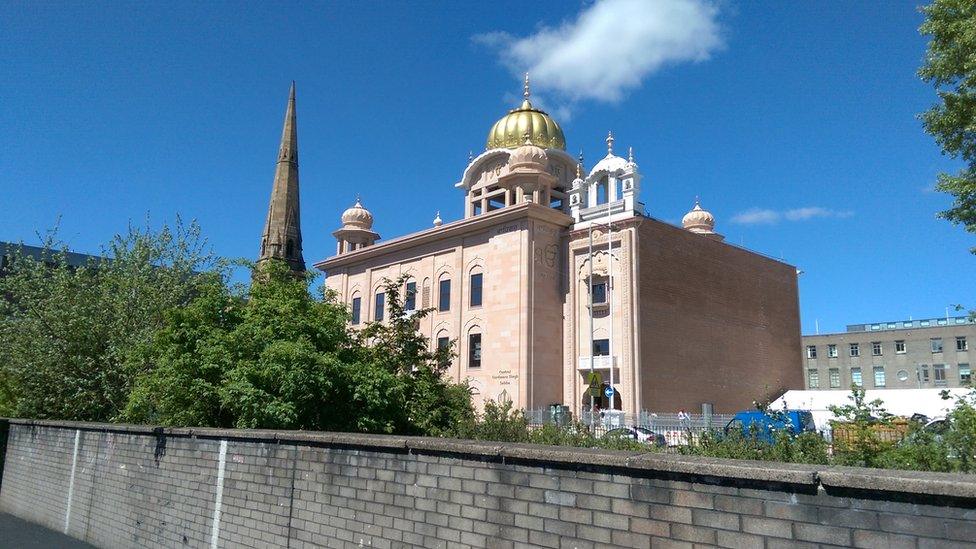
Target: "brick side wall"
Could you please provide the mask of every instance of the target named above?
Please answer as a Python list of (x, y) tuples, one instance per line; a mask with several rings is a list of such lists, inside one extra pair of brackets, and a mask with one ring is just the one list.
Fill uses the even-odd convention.
[(925, 474), (744, 462), (686, 457), (416, 438), (325, 433), (170, 429), (12, 420), (0, 501), (0, 510), (63, 532), (78, 537), (101, 547), (209, 547), (281, 547), (667, 547), (711, 547), (759, 548), (837, 546), (911, 548), (976, 546), (976, 480), (961, 475)]
[(644, 409), (660, 411), (697, 410), (703, 402), (713, 403), (715, 413), (732, 413), (752, 406), (754, 400), (772, 400), (787, 390), (803, 388), (797, 277), (795, 267), (722, 242), (718, 242), (653, 219), (644, 219), (638, 228), (639, 262), (641, 383)]

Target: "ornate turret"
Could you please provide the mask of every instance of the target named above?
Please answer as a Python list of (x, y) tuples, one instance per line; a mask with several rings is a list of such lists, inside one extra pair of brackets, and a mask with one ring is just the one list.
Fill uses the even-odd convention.
[(720, 241), (725, 238), (714, 231), (715, 225), (715, 218), (711, 213), (701, 207), (700, 202), (696, 196), (695, 206), (682, 219), (682, 225), (684, 229), (697, 234), (701, 234)]
[(528, 131), (523, 133), (523, 144), (512, 152), (507, 162), (508, 172), (498, 178), (498, 183), (500, 187), (515, 191), (516, 203), (521, 201), (548, 204), (551, 191), (556, 182), (556, 178), (548, 172), (549, 162), (547, 153), (540, 147), (533, 144)]
[(258, 264), (273, 259), (284, 260), (295, 272), (305, 272), (305, 266), (302, 253), (302, 239), (300, 225), (300, 213), (295, 83), (292, 82), (286, 110), (269, 208), (261, 243), (261, 248)]
[(529, 80), (526, 72), (523, 95), (523, 101), (520, 107), (512, 110), (493, 125), (489, 133), (486, 149), (507, 148), (511, 149), (521, 146), (525, 140), (523, 136), (527, 131), (531, 142), (542, 148), (565, 150), (566, 144), (563, 132), (559, 125), (545, 112), (534, 108), (530, 100)]
[(358, 195), (355, 204), (344, 212), (341, 217), (342, 227), (333, 233), (337, 240), (337, 254), (341, 254), (354, 251), (360, 248), (372, 245), (379, 238), (378, 234), (372, 231), (373, 216), (362, 204)]
[(639, 201), (641, 176), (634, 158), (632, 147), (628, 149), (627, 159), (615, 155), (613, 147), (616, 140), (612, 132), (608, 132), (605, 142), (607, 149), (607, 155), (599, 160), (586, 176), (582, 178), (582, 161), (580, 161), (580, 174), (574, 182), (569, 194), (570, 204), (570, 213), (577, 222), (628, 212), (643, 214), (643, 205)]

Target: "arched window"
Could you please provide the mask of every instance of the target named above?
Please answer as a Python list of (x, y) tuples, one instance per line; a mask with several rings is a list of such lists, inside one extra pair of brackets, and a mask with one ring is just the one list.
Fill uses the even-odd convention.
[(442, 329), (437, 335), (436, 340), (436, 351), (438, 354), (438, 358), (439, 364), (443, 367), (449, 366), (452, 361), (451, 341), (447, 331)]
[(470, 272), (469, 297), (469, 307), (478, 307), (482, 306), (483, 300), (483, 274), (480, 269), (480, 267), (477, 267)]
[(416, 311), (417, 284), (415, 280), (410, 280), (405, 284), (404, 309), (406, 311)]
[(361, 320), (361, 298), (358, 292), (353, 294), (351, 305), (351, 324), (356, 325), (360, 324)]
[(609, 186), (607, 177), (603, 177), (596, 185), (596, 204), (604, 204), (608, 202), (609, 198)]
[(385, 307), (385, 293), (381, 290), (375, 294), (374, 303), (374, 320), (378, 322), (383, 321), (384, 317)]
[(438, 312), (446, 312), (450, 310), (451, 300), (451, 280), (449, 274), (445, 273), (440, 278), (438, 284)]
[(468, 350), (467, 348), (468, 366), (469, 369), (480, 368), (482, 364), (482, 336), (480, 327), (476, 326), (470, 329), (468, 333)]
[(266, 239), (262, 239), (261, 251), (261, 255), (264, 256), (266, 253), (267, 239), (265, 238)]

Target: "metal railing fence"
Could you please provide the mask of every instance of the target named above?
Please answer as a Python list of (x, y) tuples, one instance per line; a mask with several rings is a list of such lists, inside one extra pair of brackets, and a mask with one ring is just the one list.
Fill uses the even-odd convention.
[(591, 427), (595, 436), (601, 436), (611, 430), (624, 427), (641, 427), (663, 436), (669, 446), (681, 446), (697, 442), (703, 433), (710, 431), (722, 431), (734, 416), (730, 414), (716, 414), (706, 415), (698, 414), (660, 413), (645, 411), (630, 413), (608, 410), (594, 413), (585, 410), (579, 417), (555, 414), (551, 409), (524, 410), (525, 417), (529, 424), (536, 426), (547, 424), (568, 423), (574, 419), (587, 428)]

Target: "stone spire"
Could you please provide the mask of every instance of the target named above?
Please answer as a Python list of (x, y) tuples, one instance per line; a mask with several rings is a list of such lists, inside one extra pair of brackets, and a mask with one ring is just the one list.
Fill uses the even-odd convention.
[(291, 269), (297, 272), (305, 272), (305, 265), (302, 253), (302, 239), (300, 225), (300, 215), (297, 130), (295, 100), (295, 82), (292, 83), (286, 110), (269, 208), (262, 238), (259, 264), (270, 259), (279, 259), (287, 262)]

